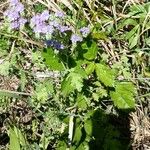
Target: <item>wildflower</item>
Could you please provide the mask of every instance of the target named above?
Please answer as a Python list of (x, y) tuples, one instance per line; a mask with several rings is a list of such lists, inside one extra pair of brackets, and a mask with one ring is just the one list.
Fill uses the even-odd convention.
[(40, 15), (36, 15), (32, 17), (30, 23), (32, 27), (37, 26), (35, 25), (41, 24), (41, 20)]
[(19, 28), (24, 26), (24, 25), (27, 21), (26, 19), (22, 18), (21, 14), (24, 10), (24, 5), (17, 0), (10, 0), (10, 4), (9, 9), (4, 12), (4, 16), (7, 17), (10, 24), (10, 28), (13, 29), (19, 29)]
[(47, 25), (47, 34), (51, 34), (55, 31), (54, 30), (53, 26), (49, 25)]
[(90, 28), (88, 27), (84, 27), (80, 29), (80, 31), (83, 37), (86, 37), (90, 32)]
[(20, 25), (16, 20), (15, 22), (11, 22), (10, 24), (10, 28), (13, 29), (17, 29), (21, 26)]
[(71, 28), (67, 26), (64, 26), (60, 25), (57, 29), (61, 32), (63, 32), (71, 30)]
[(49, 12), (50, 11), (46, 10), (45, 11), (44, 10), (40, 16), (41, 21), (45, 21), (49, 19)]
[(24, 10), (24, 5), (21, 3), (19, 2), (15, 5), (14, 10), (17, 12), (22, 13)]
[(6, 10), (8, 11), (4, 12), (4, 16), (9, 17), (7, 18), (11, 21), (17, 20), (20, 16), (18, 12), (11, 10)]
[(24, 25), (27, 21), (27, 19), (21, 18), (17, 21), (19, 22), (20, 26), (24, 26)]
[(56, 17), (60, 18), (64, 18), (65, 15), (64, 14), (62, 11), (57, 11), (55, 14)]
[(49, 23), (49, 24), (54, 27), (59, 28), (60, 25), (58, 21), (54, 20)]
[(10, 5), (13, 6), (17, 5), (19, 2), (18, 0), (10, 0)]
[(73, 44), (76, 44), (78, 42), (82, 42), (83, 38), (79, 35), (78, 34), (74, 34), (71, 36), (71, 40)]

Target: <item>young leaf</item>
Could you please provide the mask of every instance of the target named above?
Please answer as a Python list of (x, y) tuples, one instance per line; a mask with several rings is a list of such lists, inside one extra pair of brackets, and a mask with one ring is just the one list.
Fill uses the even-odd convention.
[(95, 68), (95, 64), (96, 63), (92, 62), (88, 64), (85, 70), (86, 74), (89, 75), (93, 72), (94, 72)]
[(121, 82), (123, 83), (118, 83), (115, 88), (115, 91), (111, 92), (110, 91), (110, 95), (115, 105), (116, 106), (120, 109), (133, 109), (135, 106), (135, 102), (134, 95), (136, 92), (133, 84), (129, 82)]
[(42, 55), (45, 60), (46, 65), (50, 68), (50, 69), (55, 70), (61, 71), (65, 69), (64, 68), (62, 64), (59, 59), (59, 58), (54, 52), (51, 48), (49, 48), (45, 49), (42, 53)]
[(115, 72), (112, 70), (107, 66), (103, 64), (96, 64), (96, 73), (98, 78), (101, 82), (107, 86), (113, 87), (114, 86), (115, 78)]
[(98, 50), (97, 43), (93, 41), (91, 45), (90, 46), (89, 48), (87, 45), (87, 52), (83, 55), (85, 59), (86, 58), (88, 60), (92, 60), (96, 58)]

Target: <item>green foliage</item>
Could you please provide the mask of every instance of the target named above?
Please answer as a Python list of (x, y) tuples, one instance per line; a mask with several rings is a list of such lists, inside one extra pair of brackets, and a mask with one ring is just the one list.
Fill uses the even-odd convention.
[[(9, 115), (2, 121), (9, 134), (9, 149), (15, 150), (26, 149), (51, 149), (64, 150), (68, 149), (73, 150), (91, 150), (95, 149), (110, 150), (127, 150), (129, 142), (122, 132), (123, 128), (120, 119), (122, 117), (119, 112), (125, 112), (125, 116), (128, 116), (128, 112), (134, 110), (137, 103), (137, 98), (140, 102), (142, 95), (144, 103), (149, 97), (149, 81), (145, 79), (150, 76), (150, 65), (149, 53), (150, 41), (149, 37), (150, 25), (149, 11), (150, 13), (150, 3), (137, 3), (121, 6), (126, 3), (123, 1), (90, 1), (92, 2), (77, 0), (71, 2), (65, 1), (58, 3), (55, 6), (64, 10), (65, 14), (69, 14), (63, 25), (71, 25), (74, 33), (81, 35), (79, 28), (90, 24), (91, 32), (87, 37), (83, 37), (83, 41), (72, 44), (70, 40), (72, 32), (70, 31), (59, 34), (54, 32), (56, 40), (60, 41), (65, 45), (65, 49), (61, 50), (57, 50), (53, 48), (37, 48), (41, 43), (30, 36), (26, 35), (32, 31), (27, 24), (27, 34), (24, 31), (17, 31), (1, 36), (0, 43), (0, 79), (9, 76), (16, 75), (19, 80), (19, 88), (14, 91), (9, 84), (7, 90), (0, 90), (1, 102), (0, 113)], [(40, 13), (48, 6), (54, 5), (51, 2), (47, 3), (40, 1), (44, 4), (34, 4), (34, 11)], [(34, 75), (38, 72), (46, 73), (48, 71), (54, 73), (54, 77), (47, 77), (39, 78)], [(69, 119), (73, 118), (71, 126), (72, 132), (72, 139), (67, 138), (70, 130)], [(14, 51), (9, 54), (11, 41), (15, 39)], [(19, 91), (25, 92), (26, 96), (20, 96)], [(59, 77), (55, 76), (55, 70), (61, 75)], [(28, 122), (21, 122), (24, 118), (28, 118)], [(75, 8), (70, 10), (64, 5), (67, 3), (69, 8)], [(18, 35), (18, 37), (13, 37), (12, 34)], [(3, 88), (3, 84), (0, 84), (0, 88)], [(8, 126), (7, 122), (13, 127)], [(33, 51), (28, 53), (29, 49)], [(21, 99), (21, 103), (17, 102)], [(23, 103), (25, 100), (26, 104)], [(122, 123), (127, 124), (127, 122)]]
[(46, 65), (50, 68), (50, 69), (55, 70), (61, 71), (64, 70), (64, 67), (59, 59), (57, 55), (56, 56), (52, 48), (48, 48), (43, 51), (42, 55), (45, 60)]
[(82, 46), (83, 50), (84, 49), (88, 51), (83, 55), (85, 59), (90, 60), (91, 60), (95, 59), (97, 55), (98, 49), (96, 42), (93, 41), (91, 45), (90, 44), (90, 48), (87, 44), (89, 44), (88, 41), (86, 45), (85, 42)]
[(116, 83), (115, 91), (110, 93), (111, 97), (114, 102), (115, 106), (116, 106), (121, 109), (134, 109), (135, 107), (135, 101), (134, 97), (136, 90), (135, 92), (135, 88), (133, 84), (129, 82), (121, 82), (117, 84)]
[(115, 72), (112, 70), (107, 66), (103, 64), (96, 64), (96, 73), (99, 80), (103, 83), (104, 83), (105, 87), (106, 86), (114, 87), (115, 79)]

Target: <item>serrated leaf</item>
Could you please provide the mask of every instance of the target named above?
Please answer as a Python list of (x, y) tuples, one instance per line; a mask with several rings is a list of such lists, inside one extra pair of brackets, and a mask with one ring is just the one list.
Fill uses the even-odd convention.
[(17, 135), (15, 131), (11, 128), (9, 130), (9, 136), (10, 140), (9, 149), (12, 150), (20, 150), (20, 143)]
[(96, 64), (96, 73), (99, 80), (106, 86), (114, 87), (112, 86), (114, 86), (115, 78), (115, 73), (112, 69), (107, 66), (103, 64)]
[(91, 45), (89, 46), (91, 47), (87, 47), (87, 52), (83, 55), (85, 59), (86, 58), (88, 60), (92, 60), (96, 58), (98, 50), (97, 43), (93, 41)]
[(50, 69), (55, 70), (61, 71), (64, 70), (64, 67), (60, 61), (59, 57), (54, 53), (53, 49), (49, 48), (45, 49), (42, 53), (42, 55), (45, 60), (46, 65), (50, 68)]
[(42, 103), (46, 103), (44, 102), (48, 99), (49, 95), (53, 93), (54, 92), (53, 85), (52, 81), (44, 81), (43, 83), (37, 84), (35, 93), (36, 99)]
[(81, 92), (83, 85), (83, 78), (80, 74), (72, 72), (69, 74), (69, 78), (71, 78), (71, 85), (80, 92)]
[(66, 78), (62, 81), (61, 85), (61, 89), (64, 96), (67, 96), (68, 95), (76, 89), (71, 85), (71, 78)]
[(115, 88), (115, 91), (111, 92), (110, 93), (110, 94), (115, 106), (116, 106), (120, 109), (133, 109), (135, 106), (135, 102), (134, 95), (136, 92), (136, 91), (133, 84), (129, 82), (125, 82), (121, 83), (118, 83)]

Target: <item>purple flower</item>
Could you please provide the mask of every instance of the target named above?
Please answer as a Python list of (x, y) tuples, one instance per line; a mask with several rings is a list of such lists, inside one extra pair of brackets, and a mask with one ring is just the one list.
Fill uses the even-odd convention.
[(18, 29), (20, 26), (18, 22), (16, 21), (13, 22), (12, 21), (10, 25), (11, 29)]
[(55, 16), (60, 18), (64, 18), (65, 15), (64, 14), (62, 11), (57, 11), (55, 14)]
[(23, 4), (19, 2), (19, 3), (16, 4), (14, 8), (15, 11), (21, 13), (24, 11), (24, 5)]
[(61, 26), (61, 25), (57, 28), (60, 32), (64, 33), (63, 32), (71, 30), (71, 28), (67, 26)]
[(24, 25), (27, 21), (27, 19), (21, 18), (20, 18), (18, 22), (19, 22), (20, 26), (24, 26)]
[(41, 20), (40, 15), (36, 15), (32, 17), (30, 23), (31, 21), (31, 25), (34, 26), (40, 24), (41, 24)]
[(12, 21), (17, 20), (20, 16), (18, 12), (10, 10), (9, 10), (3, 15), (6, 15), (10, 21)]
[(78, 34), (74, 34), (71, 36), (71, 40), (73, 44), (74, 44), (78, 42), (82, 42), (83, 38), (79, 35)]
[(49, 12), (50, 11), (46, 10), (45, 11), (44, 10), (40, 16), (40, 20), (42, 21), (45, 21), (49, 19)]
[(18, 0), (10, 0), (10, 5), (13, 6), (17, 5), (19, 2)]
[(81, 32), (83, 37), (86, 37), (90, 32), (90, 28), (88, 27), (84, 27), (80, 29), (80, 33)]
[(55, 27), (58, 28), (59, 26), (59, 25), (58, 21), (54, 20), (49, 23), (50, 25)]
[(54, 30), (53, 26), (49, 25), (47, 27), (47, 34), (51, 34), (55, 31)]

